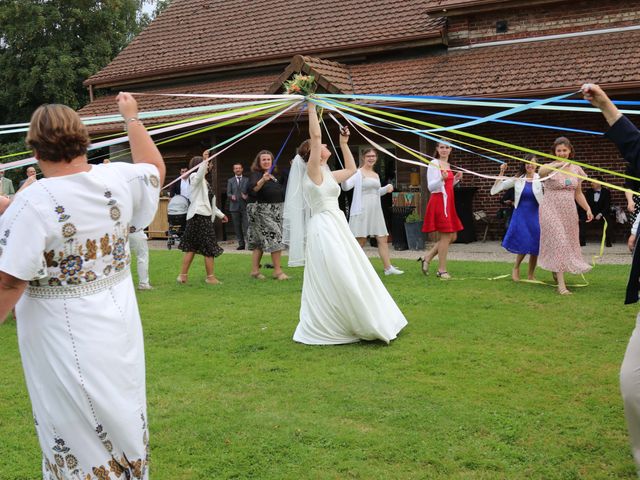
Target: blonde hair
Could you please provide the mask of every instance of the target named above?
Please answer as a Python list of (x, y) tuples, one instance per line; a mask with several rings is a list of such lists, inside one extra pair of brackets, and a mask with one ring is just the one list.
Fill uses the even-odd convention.
[(27, 146), (33, 150), (39, 159), (54, 162), (64, 161), (68, 162), (77, 157), (86, 154), (90, 141), (88, 132), (77, 113), (69, 107), (59, 104), (46, 104), (37, 108), (32, 115), (28, 133), (26, 139)]

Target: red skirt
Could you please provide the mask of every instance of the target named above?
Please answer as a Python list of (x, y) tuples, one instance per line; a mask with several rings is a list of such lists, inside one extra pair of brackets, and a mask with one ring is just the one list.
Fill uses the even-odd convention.
[(447, 195), (447, 216), (445, 216), (443, 193), (431, 193), (426, 209), (422, 231), (426, 233), (434, 232), (451, 233), (463, 230), (463, 226), (457, 214), (455, 207), (454, 198), (452, 194)]

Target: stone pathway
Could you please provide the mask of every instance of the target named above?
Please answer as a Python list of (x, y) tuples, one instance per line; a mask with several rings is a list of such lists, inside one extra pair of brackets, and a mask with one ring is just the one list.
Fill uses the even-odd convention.
[[(449, 260), (514, 262), (514, 255), (504, 250), (498, 241), (488, 241), (484, 243), (479, 241), (467, 244), (453, 244), (449, 251)], [(625, 243), (616, 243), (611, 247), (605, 248), (603, 257), (597, 262), (604, 264), (631, 264), (631, 255)], [(423, 255), (424, 251), (415, 251), (409, 250), (397, 251), (390, 245), (390, 258), (397, 258), (414, 260)], [(247, 255), (252, 252), (245, 250), (236, 250), (237, 245), (236, 241), (224, 241), (219, 243), (224, 249), (226, 254), (234, 254)], [(599, 246), (595, 242), (583, 247), (583, 253), (587, 261), (591, 263), (592, 256), (598, 254)], [(150, 240), (149, 245), (151, 249), (166, 250), (167, 240)], [(377, 249), (367, 245), (364, 249), (368, 256), (377, 256)]]

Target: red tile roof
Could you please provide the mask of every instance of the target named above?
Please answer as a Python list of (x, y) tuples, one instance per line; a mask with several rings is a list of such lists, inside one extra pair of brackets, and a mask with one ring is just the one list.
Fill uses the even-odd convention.
[[(462, 96), (541, 96), (577, 90), (584, 81), (593, 81), (608, 86), (608, 90), (640, 87), (640, 31), (582, 36), (553, 40), (508, 44), (456, 50), (431, 56), (371, 62), (352, 65), (348, 68), (356, 94), (388, 93), (396, 94)], [(240, 76), (209, 83), (164, 89), (163, 91), (201, 93), (265, 93), (270, 86), (281, 80), (276, 74), (266, 75)], [(182, 106), (209, 104), (211, 100), (161, 97), (141, 97), (141, 107), (146, 110)], [(79, 112), (85, 116), (115, 112), (115, 104), (113, 97), (94, 101)], [(309, 64), (318, 66), (327, 62), (307, 57)], [(337, 68), (335, 62), (328, 62), (329, 67)]]
[(268, 89), (266, 93), (277, 93), (282, 91), (282, 86), (283, 82), (289, 79), (294, 73), (303, 73), (314, 76), (315, 81), (319, 86), (321, 90), (331, 93), (353, 93), (353, 86), (348, 66), (340, 63), (314, 57), (296, 55), (290, 64), (284, 71)]
[[(222, 79), (217, 81), (156, 89), (145, 90), (144, 93), (155, 93), (222, 94), (264, 94), (266, 89), (276, 78), (277, 74), (259, 74), (261, 75), (239, 76)], [(232, 102), (232, 100), (211, 99), (198, 97), (143, 96), (136, 96), (140, 111), (148, 111), (218, 104)], [(114, 94), (98, 98), (77, 112), (84, 117), (118, 113)], [(92, 125), (89, 129), (92, 134), (115, 131), (122, 129), (122, 123)], [(159, 118), (145, 123), (153, 124), (162, 123), (167, 118)], [(180, 117), (171, 117), (172, 120), (187, 117), (184, 115)]]
[(430, 14), (438, 14), (447, 15), (459, 13), (471, 13), (477, 11), (499, 10), (500, 9), (525, 7), (535, 5), (551, 3), (558, 3), (565, 0), (530, 0), (526, 1), (520, 0), (431, 0), (426, 11)]
[(244, 66), (279, 59), (284, 62), (297, 53), (315, 53), (325, 57), (332, 52), (390, 44), (411, 40), (437, 39), (442, 42), (443, 20), (428, 17), (425, 11), (431, 0), (361, 0), (357, 1), (325, 0), (173, 0), (168, 8), (125, 48), (109, 65), (86, 81), (86, 85), (107, 86), (128, 83), (135, 79), (188, 75), (230, 65)]
[(459, 49), (433, 56), (354, 65), (350, 69), (357, 93), (390, 93), (423, 95), (508, 96), (521, 95), (526, 96), (550, 94), (554, 92), (577, 90), (584, 81), (591, 81), (621, 87), (625, 84), (637, 88), (640, 84), (640, 31), (595, 35), (589, 35), (553, 40), (509, 44), (467, 49)]

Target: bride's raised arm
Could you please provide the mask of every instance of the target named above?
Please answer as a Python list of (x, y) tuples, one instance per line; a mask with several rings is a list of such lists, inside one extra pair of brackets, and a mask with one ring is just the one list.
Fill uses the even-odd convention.
[(354, 175), (357, 171), (357, 167), (352, 153), (349, 148), (348, 141), (350, 137), (349, 127), (345, 126), (340, 129), (340, 145), (344, 162), (344, 168), (340, 170), (336, 170), (332, 172), (337, 183), (342, 183)]
[(307, 165), (307, 174), (312, 181), (317, 185), (321, 184), (323, 180), (322, 176), (321, 165), (322, 135), (319, 121), (314, 103), (310, 102), (308, 104), (309, 129), (310, 145), (310, 150), (309, 159)]

